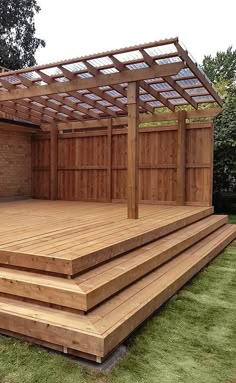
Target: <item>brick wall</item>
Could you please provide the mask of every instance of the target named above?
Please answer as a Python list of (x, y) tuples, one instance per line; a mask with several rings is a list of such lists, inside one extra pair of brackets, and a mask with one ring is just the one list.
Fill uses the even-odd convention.
[(31, 135), (20, 132), (8, 131), (0, 130), (0, 198), (31, 196)]

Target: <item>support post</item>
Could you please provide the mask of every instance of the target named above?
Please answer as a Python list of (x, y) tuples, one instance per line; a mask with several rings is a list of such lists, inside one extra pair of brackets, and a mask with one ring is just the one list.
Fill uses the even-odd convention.
[(128, 83), (127, 97), (128, 99), (128, 219), (138, 219), (139, 214), (138, 209), (138, 202), (139, 198), (138, 194), (139, 182), (139, 158), (138, 160), (139, 152), (139, 86), (137, 82)]
[(109, 119), (108, 123), (107, 140), (107, 201), (110, 202), (112, 201), (112, 119)]
[(58, 197), (58, 146), (58, 132), (57, 125), (53, 125), (51, 126), (50, 139), (50, 196), (51, 200), (56, 200)]
[(185, 138), (186, 122), (186, 111), (182, 110), (178, 112), (178, 122), (177, 143), (177, 181), (176, 200), (176, 204), (182, 206), (180, 205), (185, 205), (185, 162), (186, 158), (185, 154), (186, 150), (185, 146), (186, 146)]

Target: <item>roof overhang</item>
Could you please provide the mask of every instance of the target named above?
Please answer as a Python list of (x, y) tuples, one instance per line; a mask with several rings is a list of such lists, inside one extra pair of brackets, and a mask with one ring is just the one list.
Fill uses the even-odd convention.
[(152, 114), (159, 108), (174, 113), (179, 106), (188, 105), (194, 110), (201, 109), (201, 105), (207, 103), (215, 103), (221, 107), (223, 103), (221, 99), (206, 76), (179, 43), (177, 38), (174, 38), (88, 56), (41, 66), (32, 67), (16, 71), (11, 71), (0, 73), (0, 110), (13, 116), (40, 125), (60, 123), (64, 125), (75, 122), (101, 121), (105, 119), (127, 117), (128, 112), (127, 101), (127, 85), (131, 82), (139, 82), (139, 108), (140, 114)]

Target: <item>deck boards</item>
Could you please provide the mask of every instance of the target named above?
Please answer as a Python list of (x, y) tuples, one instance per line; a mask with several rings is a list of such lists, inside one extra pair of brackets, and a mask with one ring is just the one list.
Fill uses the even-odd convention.
[(39, 339), (76, 350), (102, 357), (106, 355), (128, 336), (137, 327), (203, 267), (209, 262), (229, 243), (236, 237), (236, 225), (225, 225), (220, 228), (157, 269), (150, 273), (93, 310), (85, 316), (40, 306), (32, 303), (22, 302), (0, 296), (0, 322), (3, 329)]
[(208, 207), (144, 205), (140, 205), (140, 219), (134, 221), (126, 219), (126, 206), (122, 204), (68, 202), (66, 201), (48, 201), (28, 200), (0, 204), (0, 213), (4, 225), (0, 225), (0, 260), (2, 264), (6, 264), (70, 275), (75, 274), (124, 252), (160, 237), (211, 214), (214, 210)]
[(87, 311), (107, 298), (149, 272), (156, 268), (163, 263), (169, 260), (188, 247), (192, 245), (223, 225), (227, 222), (227, 216), (216, 216), (212, 215), (189, 226), (137, 249), (82, 274), (71, 280), (50, 276), (41, 275), (34, 273), (9, 269), (5, 267), (0, 267), (0, 292), (6, 293), (10, 290), (12, 295), (19, 296), (83, 311)]

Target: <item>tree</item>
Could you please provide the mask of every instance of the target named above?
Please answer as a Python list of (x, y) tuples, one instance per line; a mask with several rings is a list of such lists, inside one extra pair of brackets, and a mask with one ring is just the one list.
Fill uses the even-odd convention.
[(232, 45), (224, 52), (221, 51), (217, 52), (215, 58), (210, 55), (204, 57), (203, 62), (203, 67), (204, 71), (210, 80), (215, 84), (224, 81), (233, 83), (236, 79), (236, 50), (232, 50)]
[(236, 89), (232, 89), (226, 97), (222, 113), (217, 116), (214, 121), (214, 143), (215, 141), (214, 150), (214, 190), (218, 192), (236, 192)]
[(45, 46), (45, 42), (35, 36), (35, 28), (34, 17), (40, 10), (36, 0), (0, 0), (0, 66), (15, 70), (28, 66), (32, 66), (36, 64), (36, 61), (34, 55), (37, 49)]
[(209, 56), (205, 56), (203, 62), (203, 70), (214, 84), (218, 92), (220, 93), (224, 100), (223, 110), (214, 120), (214, 176), (213, 180), (214, 192), (214, 204), (217, 211), (222, 212), (233, 213), (236, 208), (236, 51), (230, 47), (224, 52), (217, 52), (215, 57)]

